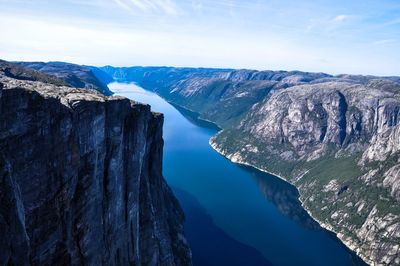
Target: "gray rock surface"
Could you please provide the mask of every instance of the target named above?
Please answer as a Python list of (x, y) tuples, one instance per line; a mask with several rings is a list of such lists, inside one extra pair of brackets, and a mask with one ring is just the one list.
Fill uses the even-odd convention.
[(191, 253), (183, 233), (183, 213), (176, 199), (162, 176), (162, 133), (163, 115), (150, 112), (150, 107), (119, 97), (106, 97), (94, 91), (54, 85), (46, 82), (14, 79), (1, 72), (0, 78), (0, 265), (191, 265)]
[(104, 72), (98, 70), (97, 68), (62, 62), (50, 62), (46, 63), (42, 62), (16, 62), (16, 64), (23, 66), (23, 67), (39, 71), (42, 73), (48, 74), (56, 77), (62, 80), (70, 86), (78, 88), (91, 89), (97, 90), (103, 94), (108, 96), (112, 95), (112, 93), (107, 86), (107, 84), (110, 80), (100, 74)]

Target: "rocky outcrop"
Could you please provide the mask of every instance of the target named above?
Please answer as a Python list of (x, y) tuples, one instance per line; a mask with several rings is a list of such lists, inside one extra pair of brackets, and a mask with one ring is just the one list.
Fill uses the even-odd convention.
[(183, 234), (183, 213), (176, 199), (162, 177), (162, 115), (150, 112), (150, 106), (137, 103), (121, 97), (107, 97), (90, 90), (80, 90), (39, 81), (21, 80), (8, 77), (1, 72), (0, 80), (0, 265), (191, 265), (191, 253)]
[(54, 76), (36, 71), (28, 68), (22, 67), (16, 64), (11, 63), (3, 60), (0, 60), (0, 71), (1, 75), (7, 77), (20, 80), (39, 81), (59, 86), (64, 85), (62, 86), (67, 86), (68, 84), (64, 81)]
[(261, 170), (276, 174), (298, 187), (303, 205), (320, 224), (336, 233), (341, 240), (369, 263), (380, 265), (400, 265), (400, 259), (400, 204), (399, 197), (400, 177), (399, 173), (400, 133), (400, 79), (396, 77), (385, 77), (346, 75), (333, 76), (322, 73), (312, 73), (293, 71), (218, 70), (157, 68), (101, 68), (116, 79), (124, 77), (125, 81), (134, 81), (149, 90), (153, 90), (171, 102), (199, 113), (201, 118), (214, 122), (223, 129), (209, 141), (213, 147), (234, 162), (253, 166)]
[(22, 66), (26, 69), (27, 68), (39, 71), (39, 72), (54, 76), (62, 80), (70, 86), (78, 88), (89, 89), (93, 89), (98, 91), (103, 94), (109, 96), (113, 94), (109, 89), (106, 84), (111, 81), (107, 75), (103, 77), (103, 72), (99, 70), (95, 67), (91, 67), (61, 62), (50, 62), (46, 63), (42, 62), (17, 62), (15, 63)]
[[(370, 145), (365, 153), (363, 161), (368, 159), (375, 160), (385, 158), (384, 154), (393, 154), (400, 146), (395, 143), (396, 137), (386, 136), (388, 130), (395, 134), (394, 128), (398, 123), (397, 119), (400, 103), (394, 92), (374, 88), (369, 85), (357, 85), (345, 82), (328, 82), (320, 84), (304, 85), (290, 87), (273, 94), (265, 101), (255, 105), (241, 122), (239, 129), (267, 142), (281, 142), (289, 145), (292, 152), (296, 155), (296, 159), (304, 159), (311, 160), (323, 156), (327, 150), (329, 144), (334, 144), (338, 150), (350, 146), (356, 152), (356, 145), (361, 150), (368, 141)], [(383, 150), (381, 145), (375, 150), (374, 143), (378, 141), (386, 142), (389, 146)], [(386, 81), (394, 89), (400, 88), (400, 84), (396, 84)], [(387, 142), (388, 138), (392, 138), (393, 142)]]

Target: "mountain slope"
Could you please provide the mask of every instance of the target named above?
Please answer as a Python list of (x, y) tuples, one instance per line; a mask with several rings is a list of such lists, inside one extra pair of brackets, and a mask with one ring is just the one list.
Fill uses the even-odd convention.
[(297, 186), (304, 206), (321, 224), (338, 233), (339, 238), (358, 253), (367, 262), (387, 265), (400, 264), (400, 213), (399, 140), (400, 82), (398, 77), (385, 77), (342, 75), (334, 76), (322, 73), (272, 71), (161, 68), (117, 68), (107, 67), (101, 69), (120, 81), (133, 81), (147, 89), (152, 90), (173, 103), (199, 113), (201, 118), (212, 121), (223, 129), (210, 142), (215, 149), (235, 162), (251, 165), (259, 169), (274, 173)]
[(32, 69), (47, 74), (52, 75), (62, 80), (67, 84), (73, 87), (80, 88), (91, 89), (95, 89), (103, 94), (109, 96), (113, 94), (109, 89), (104, 81), (110, 81), (108, 80), (100, 80), (98, 76), (98, 72), (100, 72), (96, 68), (61, 62), (50, 62), (46, 63), (42, 62), (17, 62), (15, 63), (27, 68)]
[(68, 84), (64, 81), (52, 75), (47, 74), (36, 71), (29, 68), (26, 68), (13, 63), (8, 62), (3, 60), (0, 60), (0, 71), (2, 75), (3, 76), (15, 79), (23, 80), (36, 81), (40, 81), (60, 86), (67, 86)]

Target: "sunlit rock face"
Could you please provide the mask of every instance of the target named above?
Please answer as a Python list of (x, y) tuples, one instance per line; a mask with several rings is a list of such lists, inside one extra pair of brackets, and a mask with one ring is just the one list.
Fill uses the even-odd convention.
[(19, 80), (0, 74), (0, 265), (191, 265), (191, 253), (183, 234), (183, 211), (161, 175), (163, 141), (162, 136), (163, 116), (150, 111), (150, 107), (119, 97), (106, 97), (92, 90), (80, 90), (39, 81)]
[[(383, 161), (389, 155), (396, 153), (400, 147), (396, 137), (400, 104), (395, 92), (387, 91), (373, 87), (370, 83), (363, 85), (344, 82), (337, 82), (329, 82), (317, 84), (294, 86), (273, 94), (266, 100), (254, 106), (245, 118), (241, 122), (240, 128), (255, 137), (270, 142), (280, 142), (289, 144), (299, 158), (311, 159), (319, 157), (326, 152), (328, 144), (333, 144), (339, 149), (351, 147), (355, 152), (366, 148), (361, 162), (379, 160)], [(400, 85), (389, 81), (384, 82), (388, 85), (392, 85), (394, 89), (399, 87)]]

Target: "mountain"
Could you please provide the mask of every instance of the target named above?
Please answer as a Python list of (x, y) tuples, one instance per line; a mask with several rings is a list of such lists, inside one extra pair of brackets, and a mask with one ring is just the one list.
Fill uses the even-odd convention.
[(69, 86), (66, 82), (52, 75), (47, 74), (40, 72), (27, 68), (2, 60), (0, 60), (0, 71), (3, 76), (15, 79), (33, 81), (40, 81), (51, 84), (59, 86)]
[(353, 75), (334, 75), (293, 71), (270, 71), (152, 67), (115, 68), (109, 66), (101, 69), (118, 81), (135, 82), (146, 89), (154, 91), (172, 103), (200, 114), (200, 118), (213, 122), (223, 129), (209, 141), (216, 150), (235, 162), (251, 166), (276, 175), (295, 185), (298, 189), (303, 206), (321, 225), (337, 233), (338, 237), (368, 263), (382, 265), (400, 265), (400, 135), (400, 78)]
[(70, 86), (78, 88), (91, 89), (95, 89), (103, 94), (109, 96), (113, 94), (106, 85), (111, 80), (104, 78), (106, 77), (101, 77), (101, 73), (105, 72), (100, 71), (94, 67), (83, 66), (69, 63), (59, 62), (50, 62), (46, 63), (42, 62), (14, 62), (17, 64), (26, 68), (32, 69), (47, 74), (57, 77), (63, 81)]
[(0, 258), (0, 265), (191, 265), (191, 253), (183, 233), (184, 214), (172, 192), (162, 177), (162, 154), (163, 144), (162, 133), (163, 115), (150, 112), (150, 106), (134, 102), (122, 97), (107, 97), (93, 90), (84, 90), (66, 86), (64, 81), (46, 74), (2, 61), (0, 65)]

